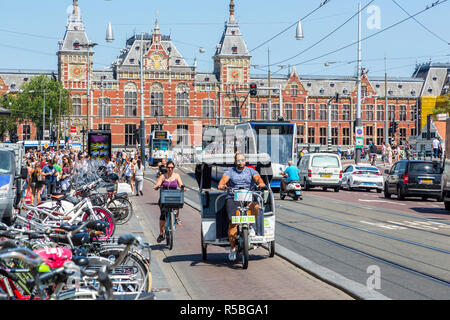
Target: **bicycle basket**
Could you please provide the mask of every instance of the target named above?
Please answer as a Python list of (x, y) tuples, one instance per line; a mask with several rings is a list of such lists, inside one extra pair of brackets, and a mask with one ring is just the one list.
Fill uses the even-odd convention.
[(164, 207), (173, 208), (182, 208), (184, 203), (184, 192), (181, 190), (167, 190), (161, 189), (160, 198), (160, 202)]

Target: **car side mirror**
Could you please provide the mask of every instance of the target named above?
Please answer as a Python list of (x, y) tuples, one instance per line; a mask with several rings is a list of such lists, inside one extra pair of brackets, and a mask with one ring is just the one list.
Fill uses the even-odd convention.
[(390, 170), (389, 169), (385, 169), (384, 172), (385, 174), (389, 174), (390, 172)]

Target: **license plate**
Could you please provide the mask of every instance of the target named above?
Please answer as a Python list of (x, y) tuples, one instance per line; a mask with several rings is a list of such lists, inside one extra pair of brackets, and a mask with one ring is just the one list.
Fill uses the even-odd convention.
[(423, 184), (431, 184), (434, 182), (431, 180), (420, 180), (420, 183)]
[(240, 224), (255, 223), (255, 217), (253, 216), (233, 216), (232, 219), (232, 223), (235, 224)]
[(236, 191), (234, 194), (234, 200), (237, 201), (246, 201), (251, 202), (252, 200), (252, 192), (247, 191), (243, 191), (239, 190), (241, 191)]
[(363, 183), (363, 185), (374, 185), (374, 183), (370, 183), (367, 182)]
[(321, 177), (330, 178), (331, 176), (331, 174), (321, 174)]

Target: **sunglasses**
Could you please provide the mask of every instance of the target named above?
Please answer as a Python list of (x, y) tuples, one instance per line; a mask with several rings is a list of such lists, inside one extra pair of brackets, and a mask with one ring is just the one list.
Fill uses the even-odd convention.
[(174, 169), (174, 167), (167, 167), (167, 169)]
[(246, 162), (245, 159), (237, 159), (236, 162), (239, 163), (241, 162), (244, 163)]

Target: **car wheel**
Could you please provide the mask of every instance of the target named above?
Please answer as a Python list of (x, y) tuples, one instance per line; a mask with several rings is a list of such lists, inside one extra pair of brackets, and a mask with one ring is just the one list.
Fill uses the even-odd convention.
[(446, 201), (444, 202), (445, 208), (447, 211), (450, 211), (450, 202), (448, 201)]
[(350, 191), (352, 190), (352, 188), (350, 184), (350, 181), (347, 181), (347, 190)]
[(323, 187), (323, 191), (327, 191), (328, 188), (327, 187)]
[(341, 187), (335, 187), (334, 190), (335, 192), (339, 192), (340, 188)]
[(401, 187), (399, 185), (397, 188), (397, 196), (399, 200), (405, 200), (405, 194), (403, 192)]
[(376, 189), (377, 191), (377, 193), (381, 193), (382, 191), (382, 189)]
[(437, 203), (438, 202), (442, 202), (443, 201), (443, 197), (442, 196), (438, 196), (440, 197), (436, 198)]
[(309, 190), (310, 188), (308, 185), (306, 178), (304, 181), (304, 188), (305, 190)]
[(422, 201), (424, 201), (428, 200), (428, 197), (427, 196), (423, 196), (421, 197)]
[(389, 199), (391, 198), (391, 194), (389, 193), (386, 184), (384, 187), (384, 197)]

